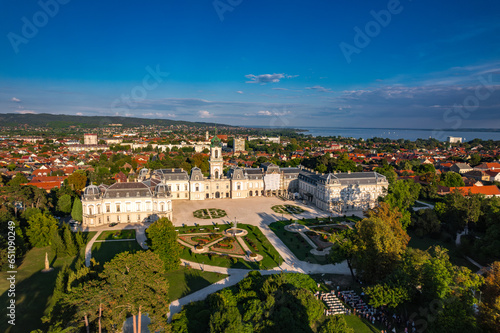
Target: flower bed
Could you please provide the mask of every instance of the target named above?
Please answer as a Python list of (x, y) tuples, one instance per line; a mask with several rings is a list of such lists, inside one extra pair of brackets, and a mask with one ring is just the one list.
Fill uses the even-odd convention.
[(212, 208), (208, 209), (210, 214), (214, 219), (217, 218), (221, 218), (227, 216), (227, 214), (223, 209), (219, 209)]
[(227, 214), (223, 209), (210, 208), (208, 209), (200, 209), (193, 212), (193, 216), (197, 218), (204, 219), (214, 219), (221, 218), (228, 215)]
[(200, 209), (195, 211), (194, 210), (193, 215), (194, 217), (202, 219), (210, 219), (211, 217), (209, 211), (206, 209)]
[[(215, 252), (219, 252), (223, 253), (239, 255), (245, 255), (244, 251), (236, 240), (229, 238), (225, 238), (225, 239), (211, 246), (211, 250)], [(228, 241), (225, 240), (230, 240)]]
[(277, 205), (270, 208), (275, 212), (279, 214), (299, 214), (304, 212), (305, 210), (297, 206), (293, 205)]
[(244, 237), (244, 240), (246, 244), (252, 248), (253, 248), (254, 252), (259, 252), (258, 248), (254, 242), (248, 237)]

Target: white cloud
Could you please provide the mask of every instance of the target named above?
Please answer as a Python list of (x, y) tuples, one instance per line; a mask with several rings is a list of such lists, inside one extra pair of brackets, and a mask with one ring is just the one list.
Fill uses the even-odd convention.
[(286, 110), (280, 112), (280, 111), (275, 110), (271, 111), (267, 110), (263, 110), (259, 111), (255, 114), (244, 114), (247, 116), (282, 116), (290, 114), (290, 111), (286, 111)]
[(244, 94), (244, 92), (242, 91), (236, 91), (236, 93), (240, 94)]
[(208, 111), (204, 110), (200, 110), (199, 112), (198, 110), (198, 116), (201, 118), (211, 118), (215, 115), (212, 114)]
[(293, 78), (299, 76), (297, 75), (289, 75), (281, 73), (277, 74), (275, 73), (273, 74), (267, 74), (255, 75), (251, 74), (245, 75), (246, 78), (250, 80), (251, 81), (246, 81), (246, 83), (259, 83), (263, 84), (270, 83), (275, 83), (280, 82), (281, 79), (286, 78)]
[(79, 112), (77, 112), (76, 115), (81, 116), (83, 116), (83, 113)]
[(21, 100), (15, 97), (14, 96), (11, 100), (12, 102), (16, 102), (17, 103), (21, 102)]
[(281, 90), (286, 91), (290, 89), (284, 88), (276, 87), (271, 89), (276, 90)]
[(318, 85), (310, 87), (307, 87), (304, 89), (315, 90), (319, 92), (329, 92), (327, 93), (333, 92), (332, 90)]
[(32, 110), (19, 110), (21, 111), (16, 111), (16, 113), (23, 114), (36, 114), (38, 113)]

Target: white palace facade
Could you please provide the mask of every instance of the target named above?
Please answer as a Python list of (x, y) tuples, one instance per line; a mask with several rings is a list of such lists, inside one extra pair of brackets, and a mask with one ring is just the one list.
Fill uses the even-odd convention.
[(281, 168), (272, 163), (263, 163), (260, 168), (248, 168), (232, 167), (225, 176), (223, 170), (222, 144), (215, 135), (210, 146), (210, 169), (209, 178), (205, 177), (199, 168), (193, 168), (190, 173), (182, 169), (161, 169), (155, 170), (141, 169), (137, 182), (121, 182), (110, 185), (91, 185), (85, 188), (82, 197), (83, 225), (91, 227), (113, 223), (138, 223), (155, 220), (162, 217), (166, 217), (172, 220), (172, 200), (195, 200), (242, 199), (257, 196), (280, 196), (298, 198), (305, 200), (328, 212), (342, 213), (355, 210), (364, 210), (375, 206), (379, 196), (385, 196), (388, 184), (386, 177), (375, 172), (338, 173), (320, 174), (302, 167), (294, 168)]

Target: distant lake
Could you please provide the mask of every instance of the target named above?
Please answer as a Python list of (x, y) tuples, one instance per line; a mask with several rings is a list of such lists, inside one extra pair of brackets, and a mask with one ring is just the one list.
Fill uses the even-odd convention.
[(442, 141), (446, 141), (448, 136), (458, 137), (462, 137), (464, 141), (470, 141), (476, 138), (484, 140), (500, 140), (500, 132), (476, 131), (439, 131), (423, 129), (391, 129), (369, 128), (343, 128), (321, 127), (302, 127), (299, 128), (307, 131), (302, 133), (306, 135), (310, 134), (314, 136), (337, 136), (359, 138), (367, 139), (376, 137), (383, 138), (388, 138), (393, 140), (404, 139), (414, 141), (417, 139), (427, 139), (431, 137)]

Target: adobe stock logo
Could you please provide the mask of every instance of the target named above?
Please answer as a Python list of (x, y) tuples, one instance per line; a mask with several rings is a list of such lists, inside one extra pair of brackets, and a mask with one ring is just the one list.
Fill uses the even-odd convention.
[(221, 22), (225, 21), (224, 20), (224, 14), (227, 12), (232, 12), (235, 8), (241, 4), (243, 0), (214, 0), (212, 4)]
[(21, 28), (21, 35), (11, 32), (6, 35), (15, 53), (19, 53), (19, 46), (22, 44), (26, 44), (38, 34), (40, 28), (42, 28), (48, 24), (49, 18), (53, 18), (59, 13), (60, 5), (64, 5), (70, 2), (70, 0), (41, 0), (37, 2), (41, 9), (33, 14), (31, 20), (24, 16), (21, 19), (23, 24)]
[(339, 45), (341, 51), (348, 64), (352, 62), (351, 58), (353, 54), (358, 54), (371, 43), (372, 39), (376, 37), (381, 33), (382, 29), (386, 27), (391, 23), (393, 15), (400, 14), (404, 9), (399, 0), (389, 0), (387, 4), (387, 9), (383, 9), (377, 12), (373, 10), (370, 11), (370, 15), (375, 19), (367, 22), (364, 27), (364, 31), (356, 25), (353, 29), (355, 33), (353, 40), (353, 45), (342, 41)]
[(110, 107), (113, 112), (117, 115), (119, 114), (118, 109), (126, 108), (130, 110), (136, 108), (140, 102), (146, 99), (149, 92), (157, 88), (162, 81), (169, 76), (169, 72), (160, 72), (160, 64), (157, 64), (155, 69), (151, 68), (150, 66), (146, 66), (145, 71), (146, 69), (147, 74), (145, 74), (142, 80), (141, 84), (135, 86), (130, 90), (130, 94), (123, 94), (112, 102)]

